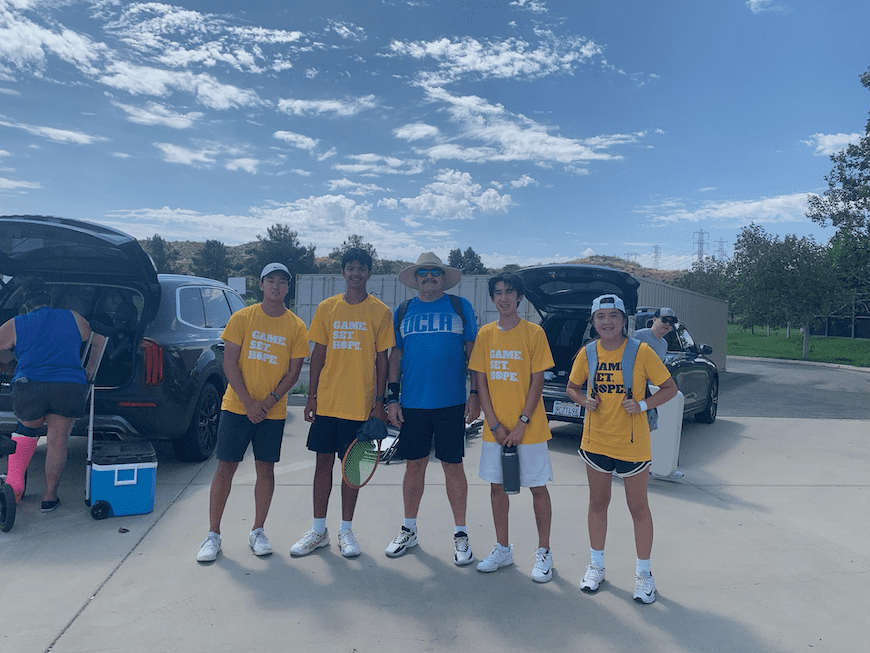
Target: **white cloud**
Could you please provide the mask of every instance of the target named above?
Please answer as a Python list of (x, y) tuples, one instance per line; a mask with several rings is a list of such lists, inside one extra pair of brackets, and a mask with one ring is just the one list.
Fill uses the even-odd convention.
[(330, 192), (341, 191), (350, 195), (369, 195), (378, 192), (384, 192), (388, 190), (375, 184), (364, 184), (343, 178), (344, 179), (335, 179), (329, 181), (329, 188)]
[(812, 135), (809, 140), (801, 141), (814, 149), (814, 155), (821, 156), (829, 156), (847, 148), (851, 144), (857, 144), (864, 135), (860, 133), (843, 134), (845, 133), (831, 134), (825, 134), (817, 133)]
[(297, 148), (310, 151), (314, 149), (320, 141), (297, 133), (286, 131), (278, 131), (273, 134), (273, 136), (288, 143)]
[(682, 200), (672, 200), (664, 201), (658, 205), (641, 207), (636, 211), (648, 216), (654, 224), (665, 226), (677, 223), (690, 223), (709, 222), (719, 228), (740, 228), (752, 222), (759, 224), (806, 223), (807, 201), (808, 193), (795, 193), (795, 194), (766, 197), (751, 200), (707, 201), (694, 207), (686, 206)]
[(216, 78), (207, 73), (197, 74), (185, 71), (170, 71), (148, 66), (137, 65), (126, 62), (118, 62), (110, 65), (104, 74), (99, 76), (99, 81), (107, 86), (128, 92), (133, 95), (148, 95), (160, 97), (168, 96), (177, 91), (187, 92), (193, 95), (199, 103), (209, 108), (221, 110), (259, 105), (261, 101), (255, 92), (219, 82)]
[(426, 138), (429, 139), (437, 137), (440, 133), (437, 127), (423, 123), (407, 124), (393, 130), (393, 132), (396, 137), (410, 142)]
[(256, 159), (248, 157), (239, 158), (228, 160), (225, 164), (225, 168), (231, 171), (242, 170), (251, 174), (256, 174), (260, 161)]
[(508, 3), (511, 6), (537, 13), (546, 13), (548, 10), (545, 3), (539, 0), (514, 0)]
[(42, 126), (38, 126), (12, 121), (4, 120), (0, 117), (0, 125), (22, 130), (36, 136), (42, 137), (56, 142), (73, 144), (78, 145), (89, 145), (97, 142), (106, 141), (106, 137), (95, 136), (78, 131)]
[(344, 39), (359, 41), (362, 41), (366, 39), (365, 31), (363, 28), (356, 26), (351, 23), (342, 22), (333, 20), (329, 20), (329, 29)]
[(769, 12), (785, 13), (789, 11), (788, 6), (780, 3), (776, 0), (746, 0), (745, 4), (752, 13), (757, 15), (762, 13)]
[(146, 125), (161, 125), (176, 129), (186, 129), (191, 127), (204, 115), (200, 112), (189, 112), (185, 114), (178, 113), (164, 105), (154, 102), (149, 102), (144, 108), (112, 100), (113, 104), (127, 113), (129, 122)]
[(314, 100), (282, 99), (278, 101), (277, 109), (290, 115), (302, 115), (311, 114), (320, 115), (329, 113), (342, 117), (353, 116), (364, 110), (375, 108), (377, 104), (374, 94), (366, 96), (343, 101), (339, 100)]
[(524, 187), (531, 185), (537, 186), (541, 185), (533, 178), (529, 174), (524, 174), (519, 178), (511, 181), (510, 183), (511, 187), (515, 188), (519, 188)]
[(22, 181), (12, 180), (6, 178), (0, 177), (0, 190), (36, 189), (42, 188), (39, 183)]
[(388, 174), (413, 175), (421, 173), (424, 169), (423, 161), (413, 159), (403, 159), (369, 153), (367, 154), (351, 155), (346, 158), (356, 162), (349, 164), (334, 164), (333, 169), (345, 173), (367, 175), (371, 176)]
[(482, 190), (480, 184), (474, 183), (469, 173), (445, 169), (439, 172), (435, 181), (425, 186), (416, 197), (399, 199), (400, 203), (413, 214), (439, 220), (472, 219), (477, 209), (486, 214), (506, 213), (513, 203), (510, 195), (501, 195), (493, 188)]
[(455, 142), (438, 144), (419, 151), (433, 160), (455, 159), (472, 162), (503, 161), (533, 161), (539, 164), (553, 162), (566, 164), (594, 160), (621, 160), (621, 155), (609, 154), (606, 150), (617, 146), (636, 143), (647, 135), (643, 133), (605, 135), (579, 140), (551, 134), (549, 128), (521, 115), (511, 115), (500, 105), (492, 104), (477, 96), (456, 96), (441, 87), (427, 86), (426, 91), (431, 101), (445, 104), (453, 122), (458, 125), (460, 136), (466, 141), (484, 143), (478, 146), (466, 145)]
[(534, 45), (520, 38), (510, 38), (503, 40), (480, 40), (469, 37), (458, 39), (441, 38), (435, 41), (393, 41), (388, 48), (392, 56), (401, 56), (419, 60), (431, 60), (437, 63), (437, 76), (430, 73), (429, 82), (441, 84), (467, 76), (483, 78), (518, 78), (532, 79), (549, 75), (571, 73), (579, 64), (586, 63), (603, 54), (603, 49), (592, 41), (582, 37), (557, 38), (551, 32), (540, 30), (535, 33), (541, 39)]
[(173, 144), (168, 143), (157, 142), (153, 145), (162, 151), (164, 161), (171, 163), (175, 163), (194, 166), (203, 165), (209, 166), (215, 163), (218, 152), (216, 148), (208, 147), (204, 147), (198, 150), (194, 150)]

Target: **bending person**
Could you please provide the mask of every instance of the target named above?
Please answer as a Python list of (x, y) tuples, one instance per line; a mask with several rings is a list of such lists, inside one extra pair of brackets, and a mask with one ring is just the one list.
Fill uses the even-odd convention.
[(47, 427), (47, 450), (45, 466), (46, 487), (42, 503), (42, 512), (50, 512), (59, 505), (58, 485), (67, 457), (67, 441), (75, 419), (84, 415), (87, 395), (87, 380), (80, 358), (81, 343), (88, 340), (91, 330), (87, 321), (75, 311), (50, 307), (51, 299), (42, 280), (29, 279), (24, 282), (25, 297), (23, 307), (25, 313), (9, 320), (0, 327), (0, 349), (14, 349), (18, 360), (12, 383), (12, 408), (19, 422), (12, 437), (17, 445), (16, 452), (9, 456), (7, 482), (13, 487), (17, 501), (23, 496), (26, 470), (36, 448), (40, 429), (44, 423)]

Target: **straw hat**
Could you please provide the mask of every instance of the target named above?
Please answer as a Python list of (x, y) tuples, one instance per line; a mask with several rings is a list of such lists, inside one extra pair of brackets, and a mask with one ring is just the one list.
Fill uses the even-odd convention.
[(427, 252), (420, 255), (416, 264), (405, 268), (399, 273), (398, 278), (400, 282), (409, 287), (416, 289), (418, 288), (415, 278), (417, 270), (423, 268), (431, 268), (436, 267), (444, 270), (444, 291), (457, 285), (461, 278), (461, 270), (453, 267), (445, 266), (440, 258), (435, 254), (431, 252)]

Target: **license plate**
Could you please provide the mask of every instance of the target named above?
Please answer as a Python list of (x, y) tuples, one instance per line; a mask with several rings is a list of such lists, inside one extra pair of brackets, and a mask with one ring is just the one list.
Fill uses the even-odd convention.
[(576, 418), (581, 418), (581, 406), (575, 403), (567, 402), (554, 401), (553, 408), (553, 415), (558, 416), (562, 416)]

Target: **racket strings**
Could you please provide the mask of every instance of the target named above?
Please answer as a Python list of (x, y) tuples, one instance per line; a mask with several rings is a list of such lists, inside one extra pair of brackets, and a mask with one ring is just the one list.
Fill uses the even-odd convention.
[(376, 442), (368, 441), (356, 441), (347, 452), (343, 466), (345, 480), (353, 487), (359, 487), (365, 483), (373, 473), (378, 463), (379, 457), (379, 449)]

